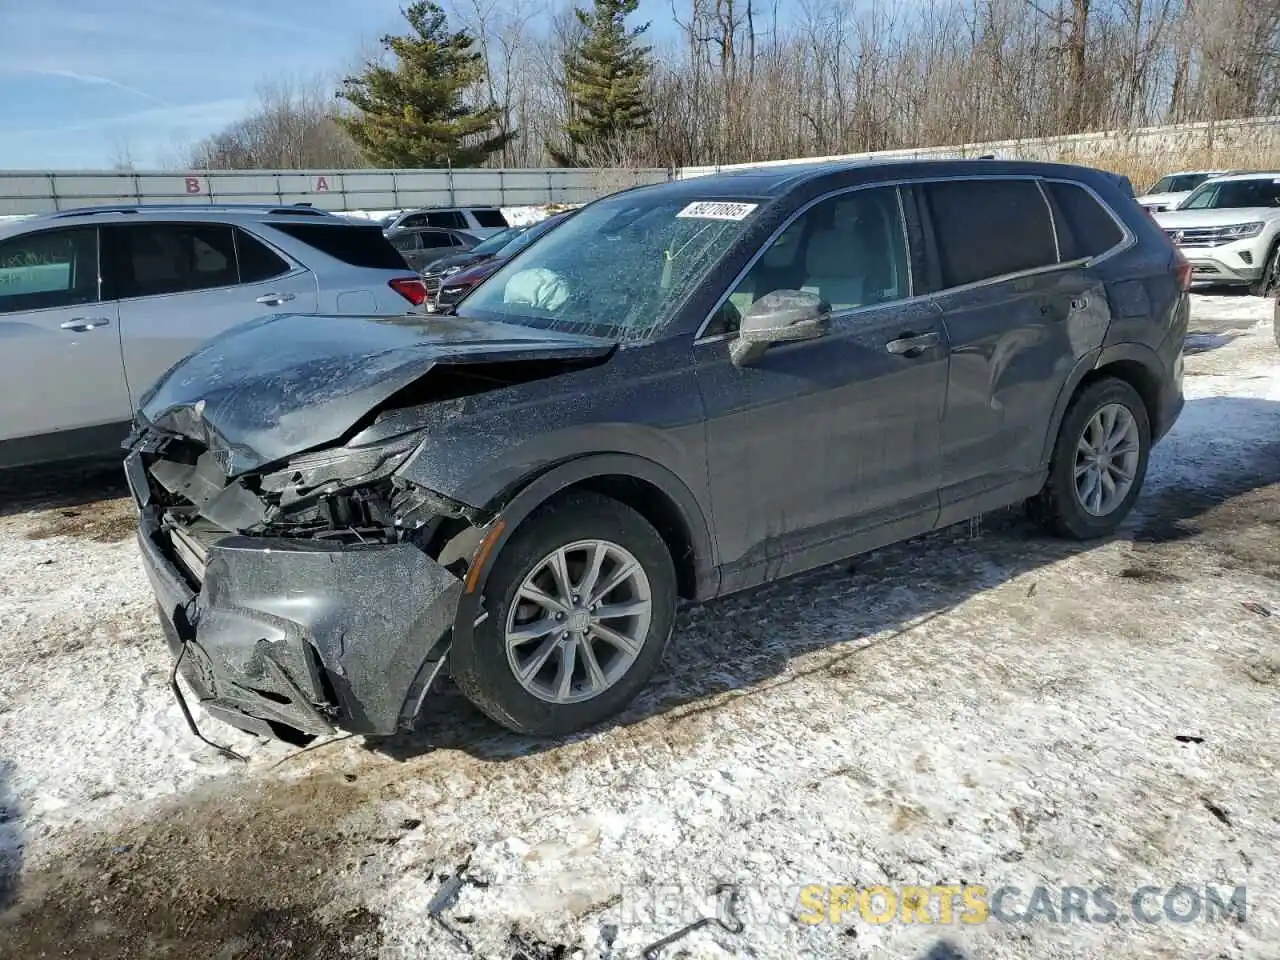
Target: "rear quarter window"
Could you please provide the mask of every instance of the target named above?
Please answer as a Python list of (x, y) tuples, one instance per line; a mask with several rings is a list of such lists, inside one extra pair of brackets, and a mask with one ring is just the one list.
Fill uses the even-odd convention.
[(1125, 234), (1114, 218), (1089, 191), (1078, 185), (1061, 182), (1045, 182), (1045, 186), (1054, 208), (1054, 219), (1062, 260), (1067, 261), (1099, 256), (1124, 241)]
[(504, 228), (510, 226), (500, 209), (489, 209), (481, 208), (473, 210), (473, 215), (478, 225), (482, 228)]
[(1058, 263), (1058, 256), (1049, 209), (1036, 182), (1032, 180), (959, 180), (925, 183), (922, 188), (937, 242), (942, 288), (958, 286)]
[(404, 258), (387, 239), (378, 225), (317, 223), (271, 223), (272, 228), (348, 265), (367, 268), (395, 270), (403, 270), (405, 266)]

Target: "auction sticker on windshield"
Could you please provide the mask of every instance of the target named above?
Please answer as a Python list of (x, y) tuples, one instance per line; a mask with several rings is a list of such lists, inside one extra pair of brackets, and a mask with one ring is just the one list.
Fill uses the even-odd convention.
[(677, 218), (695, 218), (734, 221), (741, 221), (759, 206), (753, 203), (697, 201), (689, 204), (677, 214)]

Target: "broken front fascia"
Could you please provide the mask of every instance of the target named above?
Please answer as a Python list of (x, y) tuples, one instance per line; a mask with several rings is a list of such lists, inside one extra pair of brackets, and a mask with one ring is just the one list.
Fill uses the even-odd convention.
[[(463, 520), (472, 525), (483, 526), (488, 519), (484, 512), (420, 487), (395, 473), (421, 444), (422, 436), (414, 432), (364, 447), (329, 448), (297, 456), (270, 472), (240, 476), (227, 485), (254, 490), (263, 507), (261, 521), (251, 526), (233, 526), (236, 531), (253, 535), (333, 537), (346, 534), (353, 540), (370, 533), (379, 542), (397, 541), (445, 520)], [(415, 538), (423, 548), (430, 546), (421, 534)]]
[[(312, 734), (337, 729), (384, 736), (410, 726), (445, 655), (467, 567), (489, 519), (480, 513), (393, 475), (418, 444), (411, 435), (364, 448), (338, 448), (301, 455), (267, 474), (236, 477), (201, 503), (161, 505), (157, 499), (180, 501), (209, 492), (198, 481), (165, 474), (163, 458), (152, 465), (153, 486), (141, 497), (140, 537), (145, 564), (158, 600), (168, 642), (185, 678), (210, 714), (255, 733), (274, 735), (279, 724)], [(254, 524), (236, 529), (201, 530), (232, 490), (259, 503)], [(200, 469), (197, 464), (176, 464), (193, 476)]]

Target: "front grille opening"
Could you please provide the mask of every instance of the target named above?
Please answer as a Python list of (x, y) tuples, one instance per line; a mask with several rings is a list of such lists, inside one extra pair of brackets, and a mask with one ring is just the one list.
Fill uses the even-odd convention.
[(259, 688), (248, 688), (254, 693), (272, 702), (283, 705), (289, 705), (292, 701), (286, 696), (275, 691), (267, 690)]
[(318, 651), (311, 644), (306, 644), (305, 648), (312, 672), (318, 686), (326, 704), (332, 711), (338, 708), (338, 697), (330, 676), (323, 664)]
[(267, 720), (266, 723), (276, 738), (293, 746), (300, 747), (305, 747), (309, 745), (316, 739), (315, 735), (305, 733), (291, 726), (275, 721)]

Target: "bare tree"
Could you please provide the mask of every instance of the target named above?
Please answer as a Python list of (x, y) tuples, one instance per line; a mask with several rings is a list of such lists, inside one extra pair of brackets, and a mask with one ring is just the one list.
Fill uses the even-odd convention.
[(359, 167), (364, 163), (360, 150), (333, 119), (339, 109), (322, 77), (310, 81), (280, 80), (262, 84), (258, 91), (258, 105), (250, 115), (198, 143), (190, 152), (190, 164), (193, 168), (216, 169), (290, 169)]
[[(1085, 130), (1128, 129), (1160, 123), (1231, 118), (1280, 111), (1280, 0), (846, 0), (667, 0), (673, 31), (654, 37), (650, 131), (595, 160), (601, 164), (679, 166), (1044, 137)], [(490, 161), (505, 166), (542, 166), (550, 161), (552, 147), (562, 147), (573, 107), (565, 92), (564, 57), (581, 28), (571, 10), (587, 0), (449, 0), (450, 17), (480, 38), (486, 66), (479, 93), (501, 105), (501, 127), (521, 134)], [(332, 138), (332, 102), (308, 85), (266, 91), (254, 115), (201, 145), (201, 164), (325, 165), (349, 158), (349, 144)]]
[(113, 139), (111, 155), (111, 170), (127, 173), (135, 171), (138, 167), (127, 135), (121, 135)]

